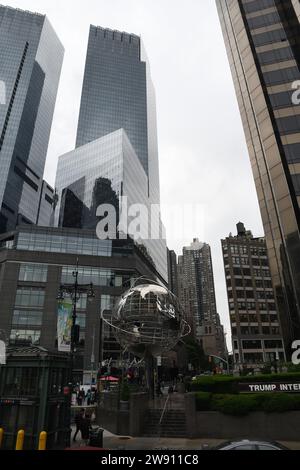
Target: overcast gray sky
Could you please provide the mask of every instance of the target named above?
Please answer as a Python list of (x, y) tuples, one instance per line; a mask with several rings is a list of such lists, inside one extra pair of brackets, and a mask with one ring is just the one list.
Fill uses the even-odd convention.
[(169, 241), (169, 247), (180, 254), (184, 245), (190, 244), (193, 238), (201, 236), (212, 248), (218, 309), (229, 336), (230, 327), (220, 239), (235, 231), (235, 224), (240, 220), (259, 237), (263, 232), (251, 169), (224, 44), (214, 0), (12, 0), (6, 0), (7, 5), (47, 14), (66, 50), (45, 173), (45, 179), (54, 184), (58, 156), (74, 148), (89, 28), (91, 24), (134, 33), (142, 36), (151, 65), (152, 76), (157, 94), (157, 105), (161, 187), (162, 204), (183, 203), (202, 204), (205, 211), (205, 221), (204, 234), (191, 233), (186, 240)]

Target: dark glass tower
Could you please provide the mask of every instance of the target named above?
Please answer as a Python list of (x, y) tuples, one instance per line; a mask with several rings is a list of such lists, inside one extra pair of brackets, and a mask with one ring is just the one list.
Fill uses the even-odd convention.
[(217, 4), (240, 109), (254, 176), (265, 232), (273, 284), (275, 289), (276, 298), (286, 344), (288, 351), (292, 340), (300, 338), (300, 195), (300, 106), (292, 103), (293, 82), (300, 79), (300, 3), (296, 0), (217, 0)]
[(135, 35), (103, 28), (91, 25), (90, 29), (88, 46), (77, 134), (76, 148), (120, 129), (124, 129), (149, 179), (149, 191), (152, 201), (159, 203), (159, 183), (157, 133), (155, 93), (151, 78), (149, 63), (140, 37)]
[[(167, 281), (167, 258), (164, 231), (160, 218), (160, 207), (158, 153), (155, 96), (148, 63), (140, 38), (135, 35), (92, 26), (90, 30), (75, 150), (59, 157), (56, 184), (59, 200), (56, 211), (56, 224), (65, 227), (83, 228), (95, 230), (98, 222), (97, 207), (103, 204), (112, 204), (118, 213), (120, 197), (128, 198), (128, 208), (140, 204), (147, 208), (149, 215), (148, 236), (141, 236), (139, 243), (163, 279)], [(152, 217), (152, 207), (154, 203), (158, 218)], [(151, 236), (155, 230), (155, 237)]]
[(14, 229), (18, 223), (38, 223), (40, 203), (43, 196), (43, 175), (58, 86), (64, 53), (64, 49), (48, 20), (45, 16), (8, 7), (0, 6), (0, 80), (3, 98), (3, 89), (6, 97), (0, 101), (0, 163), (1, 167), (0, 180), (0, 232), (4, 232)]

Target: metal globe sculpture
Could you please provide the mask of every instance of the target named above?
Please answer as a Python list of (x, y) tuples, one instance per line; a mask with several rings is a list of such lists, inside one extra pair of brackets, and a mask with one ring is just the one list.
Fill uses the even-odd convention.
[(138, 357), (143, 358), (151, 356), (160, 356), (164, 353), (172, 349), (179, 341), (183, 337), (190, 333), (190, 328), (185, 319), (183, 311), (176, 297), (166, 288), (158, 284), (153, 283), (137, 285), (128, 290), (122, 297), (116, 306), (113, 313), (111, 322), (106, 321), (112, 328), (117, 341), (126, 349)]

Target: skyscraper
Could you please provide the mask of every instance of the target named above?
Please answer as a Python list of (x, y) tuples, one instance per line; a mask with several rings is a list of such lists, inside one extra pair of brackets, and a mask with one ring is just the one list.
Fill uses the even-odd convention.
[[(155, 97), (148, 64), (140, 38), (135, 35), (92, 26), (90, 30), (77, 134), (76, 149), (59, 158), (56, 181), (56, 187), (59, 199), (56, 211), (56, 222), (59, 226), (95, 229), (99, 220), (97, 210), (100, 205), (108, 203), (115, 207), (119, 223), (120, 197), (127, 197), (128, 208), (140, 204), (147, 208), (149, 217), (148, 234), (143, 233), (138, 241), (162, 278), (167, 281), (167, 258), (163, 227), (161, 222), (159, 205), (160, 201)], [(152, 205), (156, 205), (157, 218), (151, 216)], [(156, 232), (156, 237), (151, 237), (151, 230)]]
[(56, 34), (47, 18), (41, 14), (0, 6), (0, 81), (3, 93), (0, 102), (0, 161), (1, 165), (0, 186), (0, 232), (4, 232), (14, 229), (18, 223), (37, 223), (39, 218), (39, 209), (41, 205), (41, 197), (46, 196), (43, 192), (43, 175), (51, 127), (63, 58), (64, 50)]
[(159, 203), (159, 181), (158, 158), (156, 103), (155, 92), (151, 77), (150, 67), (141, 38), (136, 35), (91, 25), (90, 29), (80, 109), (76, 143), (76, 147), (79, 147), (122, 128), (126, 133), (149, 179), (149, 194), (153, 202)]
[(235, 367), (238, 370), (244, 367), (252, 369), (266, 365), (275, 365), (277, 360), (285, 361), (285, 354), (280, 319), (277, 311), (268, 258), (267, 248), (264, 238), (255, 238), (250, 231), (246, 231), (244, 224), (240, 223), (237, 226), (238, 236), (231, 235), (222, 241), (222, 246), (232, 333), (232, 341)]
[(192, 326), (192, 336), (202, 345), (204, 352), (208, 355), (225, 356), (225, 346), (224, 331), (221, 325), (219, 315), (217, 311), (215, 292), (213, 269), (210, 245), (200, 242), (195, 238), (189, 247), (184, 247), (182, 256), (179, 256), (178, 263), (178, 280), (179, 298), (187, 316), (188, 323)]
[(169, 288), (172, 293), (177, 296), (178, 296), (178, 276), (177, 271), (178, 273), (177, 266), (177, 256), (175, 252), (175, 251), (167, 249), (168, 272), (168, 276)]
[(292, 340), (300, 338), (300, 237), (299, 233), (300, 219), (300, 106), (294, 105), (292, 100), (294, 81), (300, 79), (300, 3), (295, 0), (216, 0), (235, 86), (252, 166), (266, 238), (273, 284), (287, 348), (288, 350)]

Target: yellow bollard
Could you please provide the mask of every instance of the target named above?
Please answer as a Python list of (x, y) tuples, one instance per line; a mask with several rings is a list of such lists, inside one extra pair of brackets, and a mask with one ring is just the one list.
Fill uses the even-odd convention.
[(4, 429), (2, 428), (0, 428), (0, 448), (1, 450), (3, 439), (4, 433)]
[(39, 451), (43, 451), (46, 450), (47, 437), (47, 433), (45, 432), (41, 432), (39, 438), (39, 444), (38, 449)]
[(24, 440), (25, 433), (24, 430), (19, 430), (19, 431), (17, 435), (16, 448), (14, 449), (18, 451), (23, 450)]

